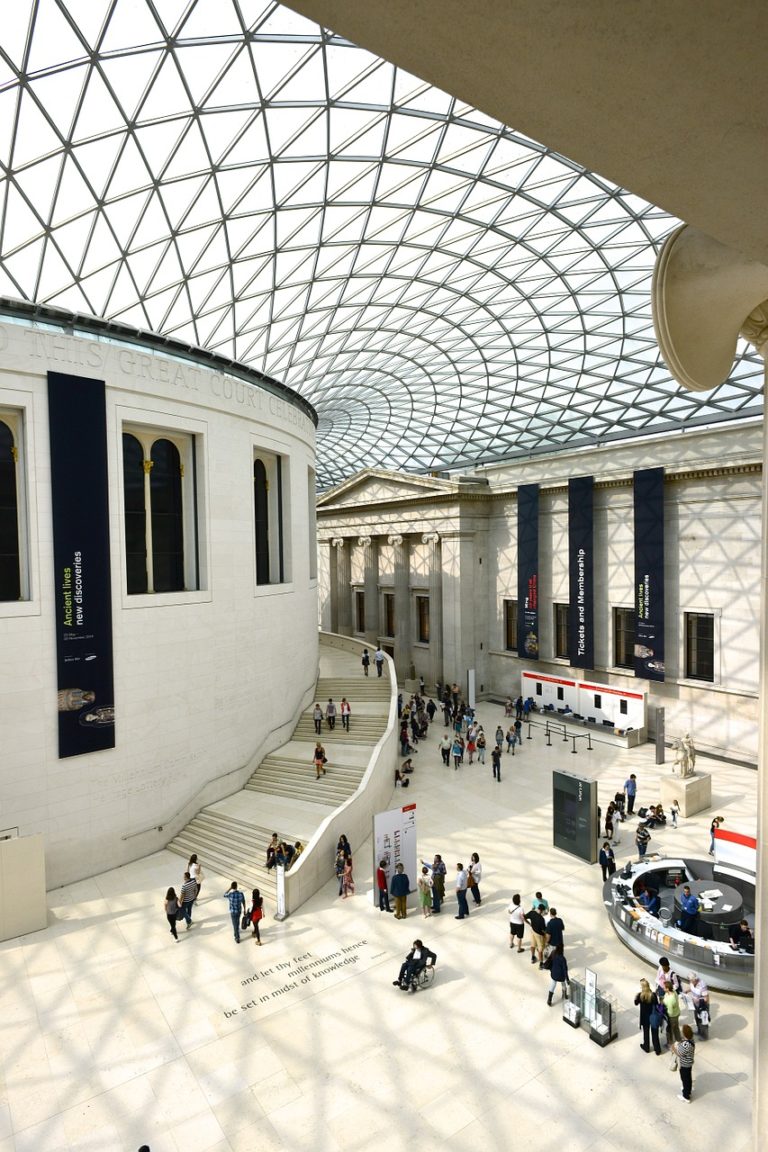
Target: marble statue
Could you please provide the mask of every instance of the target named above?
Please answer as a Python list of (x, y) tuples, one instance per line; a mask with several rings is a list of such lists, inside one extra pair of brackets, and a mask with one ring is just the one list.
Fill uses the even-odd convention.
[(674, 752), (673, 773), (677, 773), (682, 778), (686, 778), (695, 774), (696, 750), (689, 732), (684, 737), (675, 739), (673, 743)]

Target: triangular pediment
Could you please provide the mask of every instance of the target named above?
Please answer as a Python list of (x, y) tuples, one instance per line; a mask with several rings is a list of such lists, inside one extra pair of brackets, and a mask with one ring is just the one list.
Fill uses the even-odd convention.
[(377, 469), (365, 469), (334, 488), (328, 490), (318, 497), (317, 506), (321, 508), (379, 504), (410, 499), (422, 499), (430, 495), (455, 496), (457, 486), (456, 481), (430, 476), (420, 476)]

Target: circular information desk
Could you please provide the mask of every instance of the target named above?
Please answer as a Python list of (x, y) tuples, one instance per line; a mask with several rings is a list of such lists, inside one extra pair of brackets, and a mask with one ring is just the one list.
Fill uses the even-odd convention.
[[(729, 924), (738, 923), (743, 915), (743, 900), (741, 895), (736, 889), (717, 880), (689, 881), (690, 892), (699, 899), (699, 919), (710, 924)], [(675, 892), (675, 910), (678, 918), (683, 915), (681, 906), (682, 886)], [(722, 895), (706, 900), (706, 908), (703, 893), (716, 891)]]

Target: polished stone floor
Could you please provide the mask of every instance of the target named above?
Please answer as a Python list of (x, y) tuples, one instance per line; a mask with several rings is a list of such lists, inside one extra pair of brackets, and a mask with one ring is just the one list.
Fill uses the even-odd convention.
[[(449, 899), (442, 915), (423, 922), (414, 905), (405, 923), (372, 907), (372, 844), (355, 845), (357, 894), (341, 902), (330, 872), (327, 887), (284, 923), (266, 919), (261, 948), (250, 938), (236, 946), (222, 893), (232, 878), (207, 874), (193, 929), (172, 941), (161, 906), (165, 888), (180, 881), (180, 859), (166, 852), (51, 893), (48, 929), (0, 946), (0, 1152), (133, 1152), (144, 1142), (155, 1152), (399, 1152), (403, 1149), (499, 1152), (530, 1147), (577, 1152), (703, 1152), (751, 1148), (753, 1001), (716, 994), (709, 1042), (697, 1046), (693, 1104), (678, 1101), (679, 1081), (666, 1060), (640, 1051), (634, 996), (639, 978), (652, 972), (622, 947), (605, 920), (599, 871), (551, 847), (551, 772), (554, 767), (600, 779), (606, 800), (633, 770), (638, 775), (640, 804), (657, 800), (659, 772), (651, 745), (629, 752), (596, 744), (592, 753), (535, 735), (515, 757), (505, 754), (502, 783), (492, 781), (490, 765), (443, 769), (435, 730), (420, 748), (412, 788), (393, 793), (392, 806), (416, 802), (420, 856), (441, 853), (450, 866), (477, 850), (484, 865), (482, 905), (460, 924)], [(602, 1049), (546, 1005), (547, 976), (508, 947), (507, 904), (516, 890), (526, 899), (540, 888), (565, 919), (568, 962), (576, 975), (588, 965), (620, 1006), (618, 1040)], [(699, 768), (712, 772), (714, 805), (731, 829), (755, 833), (756, 772), (700, 757)], [(411, 997), (392, 987), (400, 959), (419, 934), (439, 956), (435, 985)], [(662, 833), (650, 848), (707, 854), (710, 812)], [(503, 709), (486, 703), (478, 710), (487, 730), (493, 731)], [(619, 860), (634, 847), (626, 825)]]

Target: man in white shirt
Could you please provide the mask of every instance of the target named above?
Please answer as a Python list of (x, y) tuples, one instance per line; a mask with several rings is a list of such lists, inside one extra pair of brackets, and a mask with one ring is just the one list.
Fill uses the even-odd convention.
[(457, 863), (456, 868), (456, 879), (455, 883), (458, 908), (458, 915), (454, 918), (459, 920), (469, 916), (469, 910), (467, 900), (467, 896), (468, 874), (462, 863)]
[(385, 656), (381, 648), (377, 646), (374, 657), (378, 678), (382, 676)]

